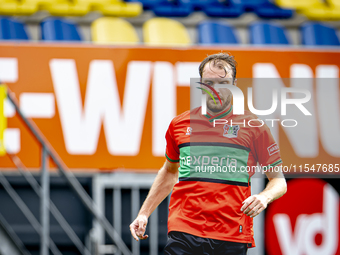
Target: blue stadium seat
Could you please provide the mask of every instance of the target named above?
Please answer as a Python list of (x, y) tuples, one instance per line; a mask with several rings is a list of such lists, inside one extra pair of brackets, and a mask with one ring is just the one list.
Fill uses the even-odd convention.
[(196, 11), (200, 10), (204, 10), (207, 7), (214, 4), (219, 3), (219, 1), (217, 0), (179, 0), (179, 2), (185, 5), (190, 5)]
[(139, 2), (143, 4), (143, 9), (146, 10), (151, 10), (156, 14), (154, 15), (165, 17), (185, 17), (191, 14), (193, 10), (193, 8), (191, 4), (183, 3), (179, 0), (126, 0), (126, 2)]
[(278, 19), (287, 19), (292, 17), (294, 13), (294, 11), (290, 9), (283, 9), (271, 3), (268, 3), (257, 7), (254, 11), (260, 18), (264, 18), (271, 19), (273, 18)]
[(336, 30), (332, 27), (328, 25), (314, 22), (310, 22), (303, 24), (301, 28), (302, 44), (305, 45), (314, 45), (312, 46), (320, 45), (335, 46), (339, 46), (340, 44), (339, 39), (337, 35)]
[(148, 10), (152, 9), (156, 6), (166, 1), (167, 0), (124, 0), (127, 2), (138, 2), (142, 3), (143, 7), (144, 10)]
[(268, 3), (268, 0), (228, 0), (234, 5), (242, 5), (245, 11), (252, 11), (256, 9), (258, 7)]
[(278, 19), (285, 18), (291, 18), (294, 12), (293, 10), (287, 9), (283, 9), (277, 6), (270, 1), (268, 0), (230, 0), (230, 2), (234, 5), (239, 5), (243, 6), (244, 10), (247, 11), (251, 11), (256, 13), (259, 17), (264, 18), (274, 18)]
[(250, 27), (250, 43), (253, 44), (281, 44), (286, 45), (290, 44), (290, 40), (288, 34), (286, 34), (285, 28), (280, 25), (275, 23), (259, 22), (254, 22)]
[(41, 32), (42, 40), (53, 41), (81, 41), (82, 39), (77, 27), (77, 25), (73, 22), (68, 20), (55, 18), (48, 18), (41, 23)]
[(29, 38), (25, 28), (25, 24), (15, 19), (7, 17), (1, 17), (0, 15), (0, 40), (28, 40)]
[(163, 17), (185, 17), (189, 15), (193, 12), (193, 9), (191, 5), (185, 4), (180, 3), (182, 2), (176, 1), (170, 1), (164, 0), (153, 7), (152, 9), (155, 14), (155, 15)]
[(223, 2), (215, 1), (215, 3), (211, 3), (211, 4), (205, 7), (204, 11), (207, 16), (214, 17), (227, 17), (225, 18), (232, 17), (238, 17), (242, 14), (244, 13), (244, 9), (243, 5), (237, 4), (233, 4), (231, 1), (227, 2), (228, 1)]
[(198, 26), (198, 42), (201, 44), (237, 44), (240, 42), (239, 41), (235, 33), (235, 32), (234, 28), (225, 22), (203, 21), (205, 22), (201, 22)]

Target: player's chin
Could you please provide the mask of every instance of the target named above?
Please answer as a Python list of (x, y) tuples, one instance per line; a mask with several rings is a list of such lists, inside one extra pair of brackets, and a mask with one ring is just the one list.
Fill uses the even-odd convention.
[(212, 104), (207, 104), (208, 109), (213, 112), (221, 112), (219, 111), (223, 110), (223, 106), (219, 105), (215, 105), (214, 103)]

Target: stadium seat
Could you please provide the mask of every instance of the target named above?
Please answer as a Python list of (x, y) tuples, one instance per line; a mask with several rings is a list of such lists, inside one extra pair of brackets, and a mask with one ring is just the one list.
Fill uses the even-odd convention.
[(25, 28), (25, 24), (15, 19), (6, 17), (0, 17), (0, 40), (28, 40), (29, 38)]
[(149, 45), (156, 46), (186, 46), (191, 43), (189, 35), (185, 27), (178, 21), (167, 18), (152, 18), (144, 23), (143, 28), (143, 32), (144, 42)]
[(331, 6), (335, 8), (340, 8), (340, 0), (328, 0), (327, 3)]
[(292, 17), (294, 13), (294, 11), (290, 9), (283, 9), (271, 3), (267, 3), (265, 4), (264, 4), (255, 8), (254, 11), (260, 18), (275, 19), (287, 19)]
[(244, 13), (244, 9), (243, 5), (238, 4), (234, 4), (231, 2), (226, 2), (228, 1), (223, 2), (215, 1), (215, 3), (211, 3), (211, 4), (205, 7), (204, 11), (207, 16), (214, 17), (226, 17), (224, 18), (238, 17)]
[(184, 5), (188, 5), (192, 7), (195, 11), (199, 10), (203, 10), (211, 5), (218, 3), (220, 2), (217, 0), (179, 0), (180, 3)]
[(134, 44), (139, 43), (139, 39), (135, 29), (130, 23), (120, 18), (107, 17), (103, 17), (96, 20), (92, 23), (91, 28), (92, 41), (97, 43), (108, 44)]
[(60, 16), (82, 16), (87, 14), (90, 10), (90, 6), (87, 4), (68, 2), (70, 1), (57, 1), (59, 2), (46, 6), (45, 8), (51, 15)]
[(235, 33), (235, 32), (234, 28), (227, 23), (225, 22), (203, 21), (205, 22), (201, 22), (198, 26), (198, 42), (201, 44), (235, 44), (239, 43), (239, 41)]
[(274, 23), (258, 22), (254, 22), (250, 27), (250, 43), (253, 44), (290, 44), (290, 41), (287, 34), (286, 33), (285, 28), (278, 24)]
[(321, 0), (276, 0), (276, 3), (280, 6), (284, 8), (291, 8), (295, 9), (300, 13), (304, 14), (307, 18), (315, 20), (340, 20), (340, 0), (328, 0), (326, 4), (325, 1)]
[(40, 10), (48, 10), (56, 5), (57, 6), (62, 6), (61, 11), (57, 14), (62, 14), (62, 11), (65, 11), (66, 6), (70, 5), (74, 5), (68, 0), (0, 0), (0, 13), (8, 15), (30, 15)]
[(86, 4), (90, 6), (90, 10), (96, 11), (100, 11), (103, 15), (115, 16), (128, 17), (132, 17), (137, 16), (141, 14), (143, 10), (143, 7), (141, 3), (137, 2), (131, 3), (127, 3), (122, 0), (75, 0), (78, 4), (85, 5), (87, 5)]
[(156, 6), (165, 1), (163, 0), (126, 0), (126, 2), (136, 3), (137, 2), (142, 4), (144, 10), (148, 10), (152, 9)]
[(193, 9), (191, 5), (183, 4), (180, 1), (176, 0), (175, 1), (163, 0), (153, 7), (152, 9), (155, 15), (163, 17), (185, 17), (192, 13)]
[(38, 7), (36, 3), (27, 2), (23, 1), (15, 0), (0, 0), (0, 15), (29, 15), (33, 14), (38, 11)]
[(99, 10), (101, 11), (103, 15), (107, 15), (125, 17), (133, 17), (138, 16), (143, 12), (143, 8), (142, 4), (138, 3), (127, 3), (123, 1), (113, 1), (113, 3), (106, 5), (102, 5)]
[(339, 39), (337, 35), (336, 30), (332, 27), (328, 25), (319, 23), (311, 22), (309, 22), (304, 24), (301, 28), (302, 42), (303, 45), (318, 46), (316, 45), (338, 46), (340, 45)]
[(321, 0), (275, 0), (275, 3), (279, 6), (283, 8), (298, 9), (296, 10), (311, 8), (311, 7), (323, 5), (323, 1)]
[(268, 0), (228, 0), (234, 5), (242, 5), (244, 7), (245, 11), (252, 11), (256, 9), (258, 7), (268, 3)]
[(81, 16), (86, 14), (91, 11), (100, 11), (103, 15), (118, 16), (132, 17), (140, 15), (143, 11), (141, 3), (126, 3), (120, 0), (75, 0), (71, 1), (65, 0), (58, 0), (59, 2), (50, 6), (46, 9), (53, 15), (64, 16), (74, 15)]
[(41, 23), (41, 34), (42, 40), (49, 41), (81, 41), (82, 39), (77, 27), (77, 25), (73, 22), (68, 20), (62, 19), (52, 18), (48, 18)]
[(315, 6), (311, 8), (305, 9), (304, 9), (300, 12), (305, 15), (308, 19), (315, 20), (340, 20), (340, 8), (338, 7), (331, 6), (331, 5), (322, 4), (319, 6)]
[(39, 10), (45, 10), (46, 8), (47, 7), (53, 4), (64, 3), (64, 2), (68, 2), (68, 0), (21, 0), (20, 2), (28, 4), (36, 5), (37, 6)]
[(270, 1), (268, 0), (230, 0), (230, 1), (234, 6), (236, 5), (240, 5), (243, 7), (244, 11), (248, 11), (255, 12), (259, 17), (264, 18), (275, 18), (277, 19), (288, 18), (292, 17), (293, 13), (293, 11), (289, 9), (283, 9), (277, 6)]

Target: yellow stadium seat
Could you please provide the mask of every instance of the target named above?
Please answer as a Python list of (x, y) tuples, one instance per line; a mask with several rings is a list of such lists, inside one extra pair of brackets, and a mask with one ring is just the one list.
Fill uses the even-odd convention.
[(52, 5), (56, 4), (65, 3), (69, 1), (67, 0), (0, 0), (0, 14), (11, 15), (30, 15), (34, 13), (39, 10), (45, 10)]
[(45, 9), (45, 7), (49, 6), (49, 5), (58, 3), (61, 1), (59, 0), (21, 0), (21, 2), (29, 4), (34, 4), (38, 6), (38, 9)]
[(101, 6), (105, 5), (109, 5), (114, 1), (116, 0), (74, 0), (76, 3), (81, 4), (85, 4), (90, 6), (91, 10), (98, 10), (102, 7)]
[(336, 8), (340, 8), (340, 0), (328, 0), (328, 4), (333, 7)]
[(283, 8), (287, 8), (296, 9), (298, 13), (304, 14), (307, 18), (314, 20), (340, 20), (340, 0), (328, 0), (328, 4), (321, 0), (275, 0), (277, 5)]
[(128, 22), (120, 18), (107, 17), (103, 17), (96, 20), (92, 23), (91, 28), (92, 41), (97, 43), (108, 44), (135, 44), (139, 43), (139, 39), (134, 27)]
[(188, 33), (185, 27), (178, 21), (167, 18), (152, 18), (144, 23), (143, 30), (144, 42), (149, 45), (156, 46), (186, 46), (191, 44), (190, 38)]
[(91, 10), (98, 11), (102, 12), (103, 15), (127, 17), (132, 17), (137, 16), (141, 14), (143, 10), (143, 8), (142, 4), (137, 2), (135, 3), (127, 3), (121, 0), (75, 0), (80, 4), (87, 4), (89, 5)]
[(20, 0), (22, 1), (16, 0), (0, 0), (0, 14), (9, 15), (30, 15), (40, 10), (45, 10), (49, 11), (53, 15), (85, 15), (89, 10), (88, 6), (83, 6), (74, 4), (68, 0)]
[(323, 5), (324, 6), (320, 6), (302, 10), (301, 13), (305, 15), (308, 18), (312, 20), (340, 20), (340, 9), (339, 7), (335, 7)]
[(33, 14), (38, 11), (38, 7), (37, 4), (33, 3), (19, 2), (21, 1), (11, 0), (0, 0), (0, 14), (3, 15), (29, 15)]
[(143, 11), (143, 7), (141, 3), (134, 3), (118, 2), (114, 2), (109, 5), (102, 5), (100, 9), (101, 12), (105, 15), (115, 16), (128, 17), (134, 17), (140, 15)]
[(275, 3), (279, 6), (283, 8), (294, 9), (304, 9), (312, 7), (318, 5), (323, 4), (323, 1), (319, 0), (276, 0)]
[(70, 2), (66, 0), (60, 0), (56, 3), (50, 5), (46, 7), (46, 11), (47, 9), (51, 15), (60, 16), (81, 16), (85, 15), (90, 11), (90, 7), (88, 4), (74, 3)]

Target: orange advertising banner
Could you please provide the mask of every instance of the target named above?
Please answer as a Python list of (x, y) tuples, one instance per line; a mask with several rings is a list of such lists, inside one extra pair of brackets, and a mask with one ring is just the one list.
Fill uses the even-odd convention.
[[(303, 86), (311, 89), (310, 108), (314, 109), (311, 116), (300, 129), (283, 128), (280, 124), (271, 130), (279, 145), (284, 165), (340, 164), (340, 95), (338, 82), (340, 62), (340, 50), (325, 50), (286, 48), (200, 47), (178, 48), (120, 47), (86, 45), (40, 44), (0, 44), (0, 81), (6, 84), (15, 95), (24, 114), (33, 120), (69, 168), (76, 170), (97, 169), (109, 170), (120, 168), (139, 170), (159, 169), (165, 161), (165, 132), (172, 118), (176, 115), (190, 109), (190, 78), (198, 78), (198, 65), (207, 55), (223, 51), (231, 52), (238, 63), (237, 71), (238, 85), (246, 96), (248, 87), (260, 85), (261, 78), (273, 78), (277, 86), (302, 86), (300, 83), (287, 82), (287, 78), (304, 78), (314, 81)], [(41, 148), (19, 119), (10, 103), (6, 102), (5, 111), (8, 122), (5, 134), (7, 152), (17, 154), (26, 167), (39, 169)], [(7, 157), (1, 156), (0, 161), (0, 168), (13, 168), (12, 164)], [(314, 78), (335, 78), (326, 86), (322, 87), (321, 82)], [(261, 102), (261, 95), (254, 93), (256, 101)]]

